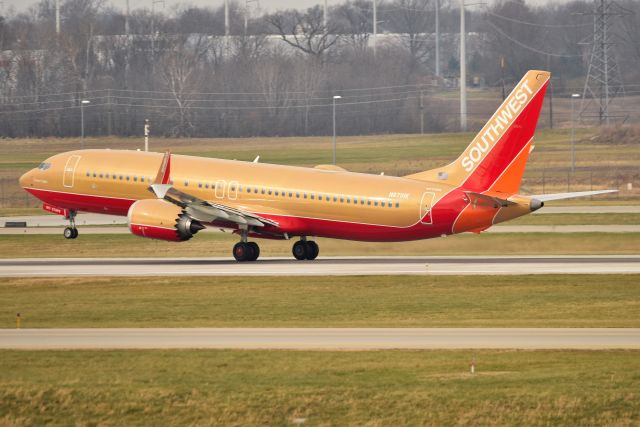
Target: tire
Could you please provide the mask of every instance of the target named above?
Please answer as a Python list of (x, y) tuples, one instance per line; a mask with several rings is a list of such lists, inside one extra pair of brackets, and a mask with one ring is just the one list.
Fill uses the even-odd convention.
[(314, 241), (307, 241), (306, 244), (307, 248), (306, 257), (309, 260), (315, 260), (319, 253), (319, 248), (318, 244)]
[(78, 237), (79, 233), (77, 228), (73, 228), (72, 231), (73, 229), (73, 234), (71, 238), (74, 239), (76, 239)]
[(298, 260), (305, 260), (307, 257), (307, 252), (306, 245), (304, 241), (298, 241), (293, 245), (292, 252), (293, 256)]
[(251, 249), (247, 244), (243, 242), (239, 242), (234, 245), (233, 250), (233, 255), (237, 262), (243, 262), (249, 260), (251, 255), (253, 251)]
[(251, 252), (251, 257), (247, 260), (250, 261), (256, 261), (258, 258), (260, 254), (260, 249), (257, 243), (253, 242), (248, 242), (247, 245), (250, 248)]
[(74, 235), (75, 237), (74, 229), (70, 227), (66, 227), (63, 232), (63, 236), (67, 239), (71, 239), (75, 238)]

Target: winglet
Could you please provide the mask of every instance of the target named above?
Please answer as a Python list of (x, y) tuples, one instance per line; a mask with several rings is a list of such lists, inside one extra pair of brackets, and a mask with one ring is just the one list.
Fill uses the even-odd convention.
[(159, 170), (155, 179), (154, 184), (168, 184), (170, 181), (170, 171), (171, 155), (170, 151), (167, 151), (164, 156)]

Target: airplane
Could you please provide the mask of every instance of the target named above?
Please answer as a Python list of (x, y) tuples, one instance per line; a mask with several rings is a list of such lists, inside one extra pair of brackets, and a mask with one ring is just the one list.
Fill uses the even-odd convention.
[(187, 241), (207, 226), (231, 231), (239, 235), (239, 241), (231, 252), (237, 261), (256, 261), (260, 254), (260, 247), (249, 238), (297, 239), (292, 248), (293, 256), (299, 260), (313, 260), (319, 255), (319, 246), (312, 238), (319, 237), (363, 241), (392, 242), (425, 239), (467, 232), (480, 233), (495, 224), (522, 216), (542, 208), (546, 201), (608, 193), (616, 190), (603, 190), (530, 196), (518, 193), (528, 157), (533, 148), (533, 138), (550, 76), (550, 72), (530, 70), (522, 79), (456, 161), (442, 167), (401, 177), (350, 172), (336, 165), (324, 165), (308, 168), (250, 162), (126, 150), (92, 149), (72, 151), (54, 155), (20, 178), (20, 186), (42, 201), (44, 210), (65, 216), (71, 224), (64, 231), (64, 238), (74, 239), (79, 235), (74, 220), (78, 211), (127, 216), (129, 229), (136, 236), (178, 242)]

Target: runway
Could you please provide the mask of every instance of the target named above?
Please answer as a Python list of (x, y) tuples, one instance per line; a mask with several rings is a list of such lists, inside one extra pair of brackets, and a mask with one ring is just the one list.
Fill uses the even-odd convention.
[(0, 330), (0, 349), (177, 349), (196, 348), (219, 349), (279, 349), (302, 350), (361, 350), (384, 349), (441, 349), (480, 348), (503, 349), (511, 348), (528, 349), (640, 349), (640, 328), (576, 328), (408, 328), (274, 328), (157, 328), (124, 329), (48, 329)]
[(619, 256), (469, 256), (411, 257), (326, 257), (311, 261), (297, 261), (292, 258), (262, 258), (256, 262), (238, 263), (229, 257), (195, 258), (88, 258), (6, 259), (0, 260), (0, 277), (111, 276), (317, 276), (346, 275), (502, 275), (525, 274), (605, 274), (628, 273), (640, 274), (640, 254)]

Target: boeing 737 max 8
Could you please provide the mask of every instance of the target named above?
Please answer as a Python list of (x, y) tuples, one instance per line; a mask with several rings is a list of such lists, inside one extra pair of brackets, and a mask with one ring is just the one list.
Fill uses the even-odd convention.
[(402, 177), (374, 175), (350, 172), (335, 166), (305, 168), (146, 152), (101, 149), (73, 151), (55, 155), (21, 177), (20, 184), (27, 191), (44, 202), (44, 210), (64, 215), (71, 221), (64, 234), (68, 239), (77, 237), (74, 218), (78, 211), (128, 216), (129, 230), (137, 236), (172, 241), (186, 241), (205, 227), (232, 229), (241, 239), (233, 248), (233, 256), (239, 261), (253, 261), (259, 257), (259, 246), (248, 238), (288, 239), (299, 237), (292, 249), (296, 259), (315, 259), (319, 251), (318, 244), (306, 238), (316, 236), (341, 239), (388, 242), (424, 239), (465, 232), (480, 232), (495, 224), (527, 214), (542, 207), (544, 201), (604, 193), (611, 190), (536, 196), (527, 196), (518, 194), (526, 163), (533, 146), (533, 137), (550, 74), (544, 71), (529, 71), (455, 162), (440, 168)]

